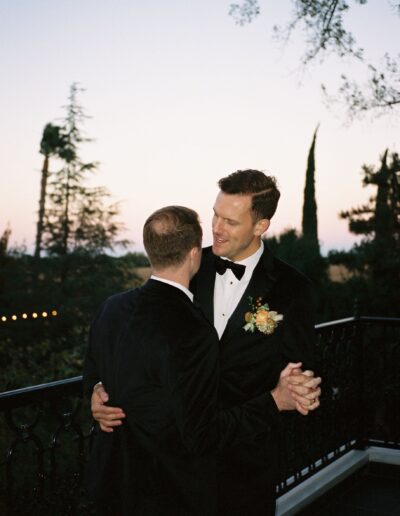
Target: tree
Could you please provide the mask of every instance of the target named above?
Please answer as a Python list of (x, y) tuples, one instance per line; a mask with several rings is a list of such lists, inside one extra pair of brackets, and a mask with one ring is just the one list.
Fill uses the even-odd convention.
[(302, 220), (302, 235), (311, 255), (320, 256), (318, 236), (317, 211), (317, 207), (315, 195), (315, 148), (317, 132), (319, 126), (317, 126), (314, 133), (312, 143), (309, 150), (307, 163), (306, 178), (304, 190), (304, 196)]
[[(291, 21), (284, 27), (274, 26), (274, 32), (277, 39), (287, 41), (296, 29), (302, 30), (306, 36), (306, 50), (302, 60), (305, 65), (319, 57), (322, 62), (329, 53), (335, 53), (341, 58), (347, 56), (365, 64), (369, 78), (366, 85), (362, 85), (343, 74), (341, 78), (342, 84), (336, 96), (332, 97), (327, 96), (329, 100), (342, 100), (347, 107), (350, 117), (361, 115), (369, 111), (384, 113), (400, 107), (400, 53), (395, 57), (386, 54), (381, 65), (369, 63), (365, 58), (363, 48), (359, 47), (351, 32), (345, 27), (345, 18), (350, 10), (357, 4), (363, 6), (367, 4), (369, 0), (291, 0), (294, 10)], [(231, 4), (230, 14), (240, 26), (252, 21), (260, 14), (261, 10), (258, 0), (244, 0), (239, 4)], [(400, 2), (392, 0), (391, 5), (394, 15), (400, 15)], [(327, 89), (323, 84), (323, 90), (327, 94)]]
[(77, 99), (78, 94), (81, 90), (75, 82), (70, 88), (69, 102), (66, 108), (66, 116), (61, 126), (60, 132), (62, 143), (57, 149), (57, 154), (63, 164), (60, 170), (52, 174), (48, 190), (48, 196), (49, 202), (45, 212), (45, 221), (43, 235), (43, 248), (51, 255), (65, 256), (73, 251), (82, 251), (96, 254), (111, 250), (120, 245), (126, 247), (129, 241), (117, 239), (124, 225), (115, 220), (119, 212), (118, 203), (106, 204), (110, 193), (103, 187), (88, 188), (85, 184), (88, 178), (88, 174), (94, 172), (99, 164), (95, 162), (84, 162), (80, 156), (80, 147), (82, 143), (91, 142), (89, 138), (85, 137), (81, 128), (86, 116)]
[(11, 229), (9, 225), (7, 225), (1, 237), (0, 238), (0, 259), (5, 257), (7, 254), (11, 232)]
[(39, 205), (36, 239), (35, 252), (34, 254), (35, 258), (39, 258), (42, 244), (42, 237), (44, 226), (45, 207), (47, 191), (47, 185), (49, 174), (49, 160), (51, 156), (59, 154), (65, 143), (65, 139), (60, 126), (49, 123), (44, 128), (40, 146), (40, 152), (44, 157), (41, 174), (41, 183)]
[[(347, 253), (333, 253), (330, 257), (331, 261), (344, 264), (354, 275), (355, 281), (363, 280), (362, 293), (359, 297), (360, 302), (364, 303), (363, 312), (369, 311), (374, 314), (391, 315), (398, 314), (398, 292), (400, 277), (400, 189), (399, 185), (400, 169), (400, 160), (398, 154), (386, 150), (381, 157), (379, 168), (363, 165), (363, 185), (376, 187), (376, 195), (372, 196), (366, 204), (340, 213), (340, 217), (348, 221), (350, 232), (362, 236), (361, 242), (357, 244)], [(354, 289), (353, 295), (357, 294)]]
[(389, 159), (389, 152), (387, 148), (380, 159), (381, 162), (378, 171), (372, 166), (363, 165), (362, 169), (364, 174), (363, 181), (363, 186), (373, 185), (377, 187), (377, 191), (376, 195), (370, 198), (368, 203), (363, 206), (340, 212), (340, 217), (344, 219), (348, 220), (350, 232), (359, 235), (364, 235), (364, 241), (370, 243), (375, 242), (379, 244), (391, 241), (400, 243), (400, 190), (399, 186), (400, 162), (399, 157), (397, 153), (392, 153)]

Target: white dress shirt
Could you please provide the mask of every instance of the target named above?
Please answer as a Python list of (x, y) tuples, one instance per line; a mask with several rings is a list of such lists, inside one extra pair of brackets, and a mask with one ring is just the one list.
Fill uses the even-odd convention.
[(179, 283), (152, 275), (151, 275), (150, 279), (151, 279), (165, 283), (175, 287), (179, 289), (185, 293), (190, 299), (193, 303), (193, 294), (185, 287)]
[(245, 272), (240, 281), (236, 278), (231, 269), (227, 269), (223, 275), (216, 273), (214, 292), (214, 325), (220, 338), (224, 331), (228, 320), (234, 311), (245, 291), (252, 276), (254, 270), (264, 250), (264, 245), (262, 241), (259, 249), (252, 255), (241, 261), (235, 262), (246, 266)]

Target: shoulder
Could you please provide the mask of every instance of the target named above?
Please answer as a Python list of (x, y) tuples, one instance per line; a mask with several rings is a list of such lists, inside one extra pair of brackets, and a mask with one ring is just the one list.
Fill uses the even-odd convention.
[(94, 323), (100, 319), (107, 318), (114, 318), (120, 316), (122, 316), (127, 313), (130, 312), (135, 303), (135, 302), (139, 295), (141, 288), (137, 289), (133, 289), (118, 293), (111, 296), (104, 301), (100, 306), (94, 319)]
[(280, 281), (287, 283), (290, 282), (294, 288), (305, 289), (312, 289), (313, 285), (310, 279), (297, 269), (291, 265), (278, 258), (274, 257), (274, 269)]
[(215, 256), (212, 251), (212, 247), (211, 246), (202, 249), (202, 256), (201, 261), (200, 268), (197, 274), (197, 276), (204, 274), (207, 274), (210, 270), (215, 271), (215, 265), (214, 267), (215, 260)]
[(291, 265), (272, 254), (270, 250), (266, 247), (263, 254), (262, 259), (265, 272), (272, 281), (276, 295), (283, 299), (288, 303), (295, 300), (303, 300), (307, 303), (314, 303), (315, 293), (313, 284), (310, 279), (297, 269)]
[(215, 256), (212, 251), (212, 247), (210, 246), (202, 249), (202, 256), (201, 263), (201, 267), (203, 267), (212, 262), (213, 261)]

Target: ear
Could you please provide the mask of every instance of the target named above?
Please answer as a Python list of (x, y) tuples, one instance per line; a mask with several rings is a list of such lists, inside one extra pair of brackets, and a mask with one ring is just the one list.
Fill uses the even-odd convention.
[(199, 248), (195, 247), (190, 250), (189, 254), (190, 260), (190, 277), (192, 278), (194, 274), (198, 272), (200, 266), (200, 262), (202, 253), (202, 248)]
[(260, 236), (266, 232), (269, 227), (270, 223), (270, 220), (268, 219), (260, 219), (260, 220), (256, 222), (255, 227), (254, 233), (256, 236)]
[(200, 250), (199, 248), (195, 247), (193, 247), (189, 252), (190, 257), (192, 261), (196, 259), (198, 254)]

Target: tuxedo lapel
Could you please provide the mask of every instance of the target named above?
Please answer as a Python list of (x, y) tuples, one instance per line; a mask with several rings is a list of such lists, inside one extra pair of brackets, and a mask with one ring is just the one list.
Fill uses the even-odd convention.
[(221, 340), (227, 339), (232, 332), (245, 325), (244, 313), (251, 311), (251, 307), (249, 298), (252, 298), (253, 302), (260, 297), (263, 303), (268, 301), (267, 297), (277, 278), (273, 264), (273, 256), (265, 246), (264, 252), (255, 268), (249, 283), (242, 297), (228, 321), (227, 325), (221, 338)]

